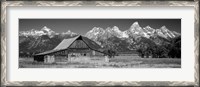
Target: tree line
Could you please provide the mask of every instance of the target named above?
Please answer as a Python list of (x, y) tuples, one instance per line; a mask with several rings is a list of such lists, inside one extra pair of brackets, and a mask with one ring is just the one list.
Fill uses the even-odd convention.
[(160, 45), (153, 44), (149, 43), (141, 42), (139, 46), (136, 48), (138, 49), (136, 49), (140, 57), (145, 58), (143, 57), (149, 58), (151, 56), (153, 58), (181, 58), (181, 37), (177, 37), (172, 39), (167, 43), (165, 43), (167, 42), (163, 43)]

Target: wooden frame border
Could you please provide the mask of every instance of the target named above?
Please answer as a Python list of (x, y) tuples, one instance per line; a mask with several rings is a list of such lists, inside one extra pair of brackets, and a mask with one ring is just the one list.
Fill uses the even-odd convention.
[[(118, 86), (116, 85), (125, 86), (192, 86), (199, 87), (199, 38), (199, 2), (198, 0), (194, 1), (33, 1), (5, 1), (5, 0), (1, 2), (1, 85), (2, 87), (9, 86), (55, 86), (59, 85), (66, 86)], [(194, 21), (195, 29), (195, 45), (194, 43), (195, 48), (194, 53), (195, 51), (195, 67), (194, 65), (195, 73), (194, 71), (195, 77), (194, 76), (195, 82), (181, 82), (175, 81), (177, 82), (170, 81), (166, 81), (162, 82), (158, 81), (119, 81), (118, 82), (114, 81), (66, 81), (62, 82), (46, 81), (22, 81), (10, 82), (6, 80), (6, 32), (5, 34), (6, 26), (6, 7), (9, 6), (173, 6), (194, 6), (195, 8), (195, 23)]]

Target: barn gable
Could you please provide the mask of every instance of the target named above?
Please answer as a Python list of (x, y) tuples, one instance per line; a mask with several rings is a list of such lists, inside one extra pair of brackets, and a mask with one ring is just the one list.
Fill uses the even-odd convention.
[(77, 40), (73, 42), (69, 47), (69, 48), (73, 48), (71, 49), (76, 48), (89, 48), (84, 41), (80, 40)]

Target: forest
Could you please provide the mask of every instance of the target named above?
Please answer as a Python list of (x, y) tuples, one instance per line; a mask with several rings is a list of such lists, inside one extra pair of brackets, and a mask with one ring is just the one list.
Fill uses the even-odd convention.
[[(155, 58), (181, 58), (181, 36), (178, 37), (174, 38), (173, 38), (167, 41), (168, 42), (164, 41), (162, 44), (158, 45), (151, 41), (147, 39), (144, 40), (137, 44), (135, 48), (138, 55), (142, 58), (150, 58), (148, 57)], [(118, 55), (118, 51), (113, 47), (110, 46), (110, 49), (107, 45), (107, 49), (103, 51), (108, 54), (109, 57), (113, 57)]]

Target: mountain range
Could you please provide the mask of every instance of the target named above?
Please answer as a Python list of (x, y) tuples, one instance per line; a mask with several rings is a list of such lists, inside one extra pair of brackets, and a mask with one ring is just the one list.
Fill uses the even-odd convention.
[[(130, 28), (124, 31), (122, 31), (116, 26), (110, 27), (106, 27), (108, 28), (104, 29), (100, 27), (95, 27), (88, 31), (84, 36), (94, 41), (104, 48), (111, 48), (120, 52), (135, 50), (138, 45), (142, 42), (150, 43), (158, 45), (161, 45), (166, 43), (170, 43), (170, 40), (177, 37), (181, 36), (181, 34), (177, 32), (173, 31), (171, 31), (165, 26), (160, 27), (162, 28), (156, 29), (155, 29), (149, 26), (144, 27), (140, 27), (139, 23), (138, 22), (134, 22), (130, 27)], [(77, 36), (78, 34), (69, 30), (66, 32), (61, 33), (57, 33), (46, 26), (44, 26), (41, 30), (31, 29), (27, 31), (20, 31), (19, 34), (19, 50), (20, 54), (28, 54), (32, 55), (33, 54), (42, 52), (53, 49), (55, 47), (64, 39), (65, 39)]]

